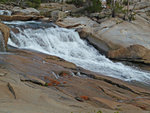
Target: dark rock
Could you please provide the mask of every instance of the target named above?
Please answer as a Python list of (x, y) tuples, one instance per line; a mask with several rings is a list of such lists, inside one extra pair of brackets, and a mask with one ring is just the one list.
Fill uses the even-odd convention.
[(16, 28), (11, 28), (11, 32), (12, 30), (15, 34), (20, 33), (18, 29)]
[(20, 80), (24, 82), (32, 82), (32, 83), (44, 86), (44, 85), (47, 83), (42, 80), (34, 76), (30, 76), (26, 75), (27, 76), (21, 76), (20, 74)]
[(76, 100), (82, 102), (83, 102), (83, 99), (79, 97), (75, 97)]
[(13, 94), (14, 98), (15, 99), (16, 99), (16, 95), (13, 87), (9, 82), (7, 85), (11, 93)]

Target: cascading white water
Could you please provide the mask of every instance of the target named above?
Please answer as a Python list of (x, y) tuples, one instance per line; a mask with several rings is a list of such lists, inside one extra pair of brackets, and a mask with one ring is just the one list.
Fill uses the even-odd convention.
[[(40, 29), (34, 29), (28, 28), (22, 29), (18, 27), (15, 28), (18, 28), (20, 33), (14, 34), (12, 31), (12, 36), (13, 38), (9, 40), (8, 44), (20, 48), (30, 49), (35, 50), (52, 55), (58, 56), (66, 60), (74, 63), (77, 65), (89, 70), (101, 73), (105, 75), (121, 79), (127, 81), (135, 80), (138, 81), (144, 82), (150, 84), (150, 73), (142, 71), (142, 70), (135, 69), (131, 67), (123, 65), (122, 63), (115, 63), (108, 59), (104, 56), (99, 53), (96, 49), (91, 46), (85, 41), (81, 40), (77, 32), (75, 32), (75, 30), (64, 29), (66, 28), (53, 27)], [(18, 23), (21, 24), (26, 24), (24, 23)], [(13, 24), (11, 23), (6, 23), (9, 24)]]
[(11, 16), (12, 12), (8, 10), (0, 10), (0, 15), (6, 15)]

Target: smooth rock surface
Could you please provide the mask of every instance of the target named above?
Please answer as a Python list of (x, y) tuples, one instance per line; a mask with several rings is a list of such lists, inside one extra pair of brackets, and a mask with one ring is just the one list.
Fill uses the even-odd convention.
[[(28, 113), (50, 113), (48, 112), (57, 113), (72, 113), (70, 112), (76, 113), (80, 112), (85, 113), (91, 112), (92, 113), (100, 111), (104, 113), (113, 113), (117, 111), (121, 113), (149, 113), (150, 107), (150, 90), (145, 87), (142, 88), (134, 86), (120, 80), (105, 76), (85, 70), (81, 68), (77, 67), (73, 69), (72, 68), (65, 68), (65, 65), (60, 65), (62, 61), (57, 59), (59, 58), (52, 56), (25, 50), (12, 49), (8, 51), (16, 54), (5, 55), (1, 55), (0, 58), (1, 63), (0, 65), (0, 72), (7, 73), (7, 75), (0, 78), (0, 90), (1, 88), (0, 97), (0, 111), (4, 112), (8, 112), (12, 111), (15, 113), (24, 113), (25, 110)], [(79, 72), (87, 76), (88, 77), (70, 76), (72, 75), (58, 77), (60, 73), (64, 72), (69, 74), (71, 70), (75, 74)], [(80, 102), (74, 99), (76, 97), (87, 97), (90, 99)], [(40, 81), (44, 81), (50, 84), (48, 86), (42, 86), (36, 82), (34, 82), (38, 80), (40, 83), (44, 83)], [(52, 80), (55, 81), (59, 81), (60, 85), (50, 85)], [(55, 72), (58, 76), (57, 80), (51, 72)], [(8, 83), (10, 84), (11, 88), (8, 89)], [(63, 61), (64, 63), (68, 63), (67, 61)], [(50, 60), (45, 60), (48, 58)], [(3, 70), (1, 67), (3, 65)]]
[(121, 48), (117, 50), (109, 51), (108, 53), (108, 57), (112, 59), (125, 60), (129, 61), (138, 62), (140, 63), (141, 61), (141, 63), (150, 64), (150, 50), (145, 48), (144, 46), (138, 45), (132, 45), (126, 48)]
[(39, 16), (40, 14), (40, 12), (34, 8), (27, 8), (23, 9), (19, 7), (14, 7), (12, 10), (12, 14), (15, 15), (34, 15)]

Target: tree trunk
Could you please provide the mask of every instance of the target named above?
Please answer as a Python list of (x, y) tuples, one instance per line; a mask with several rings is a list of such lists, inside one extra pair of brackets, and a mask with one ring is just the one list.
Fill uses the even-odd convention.
[(115, 0), (112, 0), (112, 17), (115, 17)]
[(129, 0), (128, 0), (127, 9), (127, 17), (129, 17)]

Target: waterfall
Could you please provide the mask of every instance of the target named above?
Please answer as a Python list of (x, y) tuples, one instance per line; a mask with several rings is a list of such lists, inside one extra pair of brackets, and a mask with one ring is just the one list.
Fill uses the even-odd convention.
[(12, 12), (8, 10), (0, 10), (0, 15), (4, 15), (11, 16)]
[[(147, 83), (148, 84), (150, 84), (150, 73), (139, 69), (134, 67), (127, 66), (121, 63), (115, 63), (99, 53), (95, 48), (90, 45), (85, 41), (81, 39), (80, 38), (79, 34), (72, 29), (68, 29), (57, 27), (58, 26), (43, 28), (45, 27), (35, 29), (26, 26), (27, 24), (29, 22), (12, 22), (10, 23), (6, 23), (19, 30), (19, 33), (14, 34), (16, 33), (11, 32), (11, 37), (13, 38), (9, 39), (8, 44), (14, 46), (18, 48), (29, 49), (39, 51), (48, 54), (57, 56), (74, 63), (78, 66), (80, 66), (86, 69), (103, 74), (107, 76), (109, 76), (113, 77), (127, 81), (131, 81), (134, 80)], [(22, 28), (18, 25), (23, 25), (27, 27)], [(33, 22), (29, 25), (36, 24), (36, 22)]]

